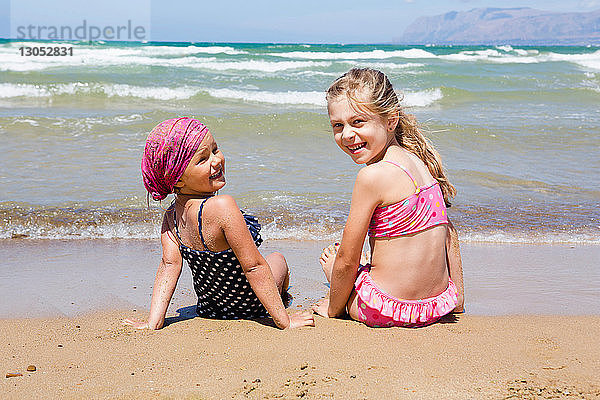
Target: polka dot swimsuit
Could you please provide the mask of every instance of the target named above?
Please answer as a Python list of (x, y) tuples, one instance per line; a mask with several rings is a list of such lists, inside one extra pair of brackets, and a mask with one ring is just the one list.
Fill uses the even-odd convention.
[[(198, 298), (197, 311), (198, 315), (205, 318), (226, 319), (249, 319), (268, 316), (268, 313), (257, 297), (246, 278), (241, 266), (232, 249), (216, 252), (208, 250), (202, 235), (202, 210), (206, 199), (200, 206), (198, 214), (198, 223), (200, 237), (205, 250), (196, 250), (182, 244), (178, 229), (174, 212), (175, 229), (180, 242), (180, 251), (183, 259), (187, 261), (192, 273), (194, 288)], [(257, 248), (262, 242), (259, 232), (261, 227), (256, 217), (242, 213)]]

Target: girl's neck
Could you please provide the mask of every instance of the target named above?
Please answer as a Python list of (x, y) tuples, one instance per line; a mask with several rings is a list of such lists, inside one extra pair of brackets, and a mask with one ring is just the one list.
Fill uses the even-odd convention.
[(211, 193), (199, 194), (201, 193), (193, 194), (179, 193), (175, 195), (175, 202), (182, 205), (188, 201), (188, 200), (195, 199), (206, 199), (214, 196), (217, 193)]
[(395, 137), (396, 136), (392, 136), (383, 150), (378, 155), (374, 157), (366, 163), (366, 165), (370, 165), (378, 162), (384, 159), (385, 157), (388, 153), (390, 149), (390, 148), (395, 147), (395, 146), (400, 147)]

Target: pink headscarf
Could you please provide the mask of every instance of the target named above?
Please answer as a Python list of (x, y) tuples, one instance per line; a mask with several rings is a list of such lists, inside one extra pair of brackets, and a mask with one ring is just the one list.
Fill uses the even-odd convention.
[(151, 131), (147, 138), (141, 165), (144, 185), (154, 200), (162, 200), (174, 191), (174, 185), (178, 182), (208, 131), (208, 128), (197, 120), (187, 117), (168, 119), (160, 123)]

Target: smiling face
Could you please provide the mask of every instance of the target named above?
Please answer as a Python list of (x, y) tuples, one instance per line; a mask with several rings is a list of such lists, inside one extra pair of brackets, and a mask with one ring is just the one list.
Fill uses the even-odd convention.
[(379, 161), (383, 158), (385, 151), (394, 140), (394, 130), (398, 120), (390, 119), (353, 107), (346, 96), (342, 95), (330, 100), (328, 104), (328, 112), (336, 143), (345, 152), (358, 164), (370, 164)]
[(175, 186), (179, 191), (180, 194), (190, 195), (207, 196), (213, 194), (225, 185), (225, 161), (224, 156), (218, 147), (210, 131), (205, 136), (180, 179)]

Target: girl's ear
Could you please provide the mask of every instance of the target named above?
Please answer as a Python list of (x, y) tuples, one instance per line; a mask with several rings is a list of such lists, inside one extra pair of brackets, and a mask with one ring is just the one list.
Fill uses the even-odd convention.
[(388, 131), (393, 132), (394, 132), (399, 122), (399, 113), (397, 112), (387, 117), (387, 127)]
[(179, 189), (183, 187), (184, 185), (184, 183), (181, 178), (175, 183), (174, 188), (178, 188)]

